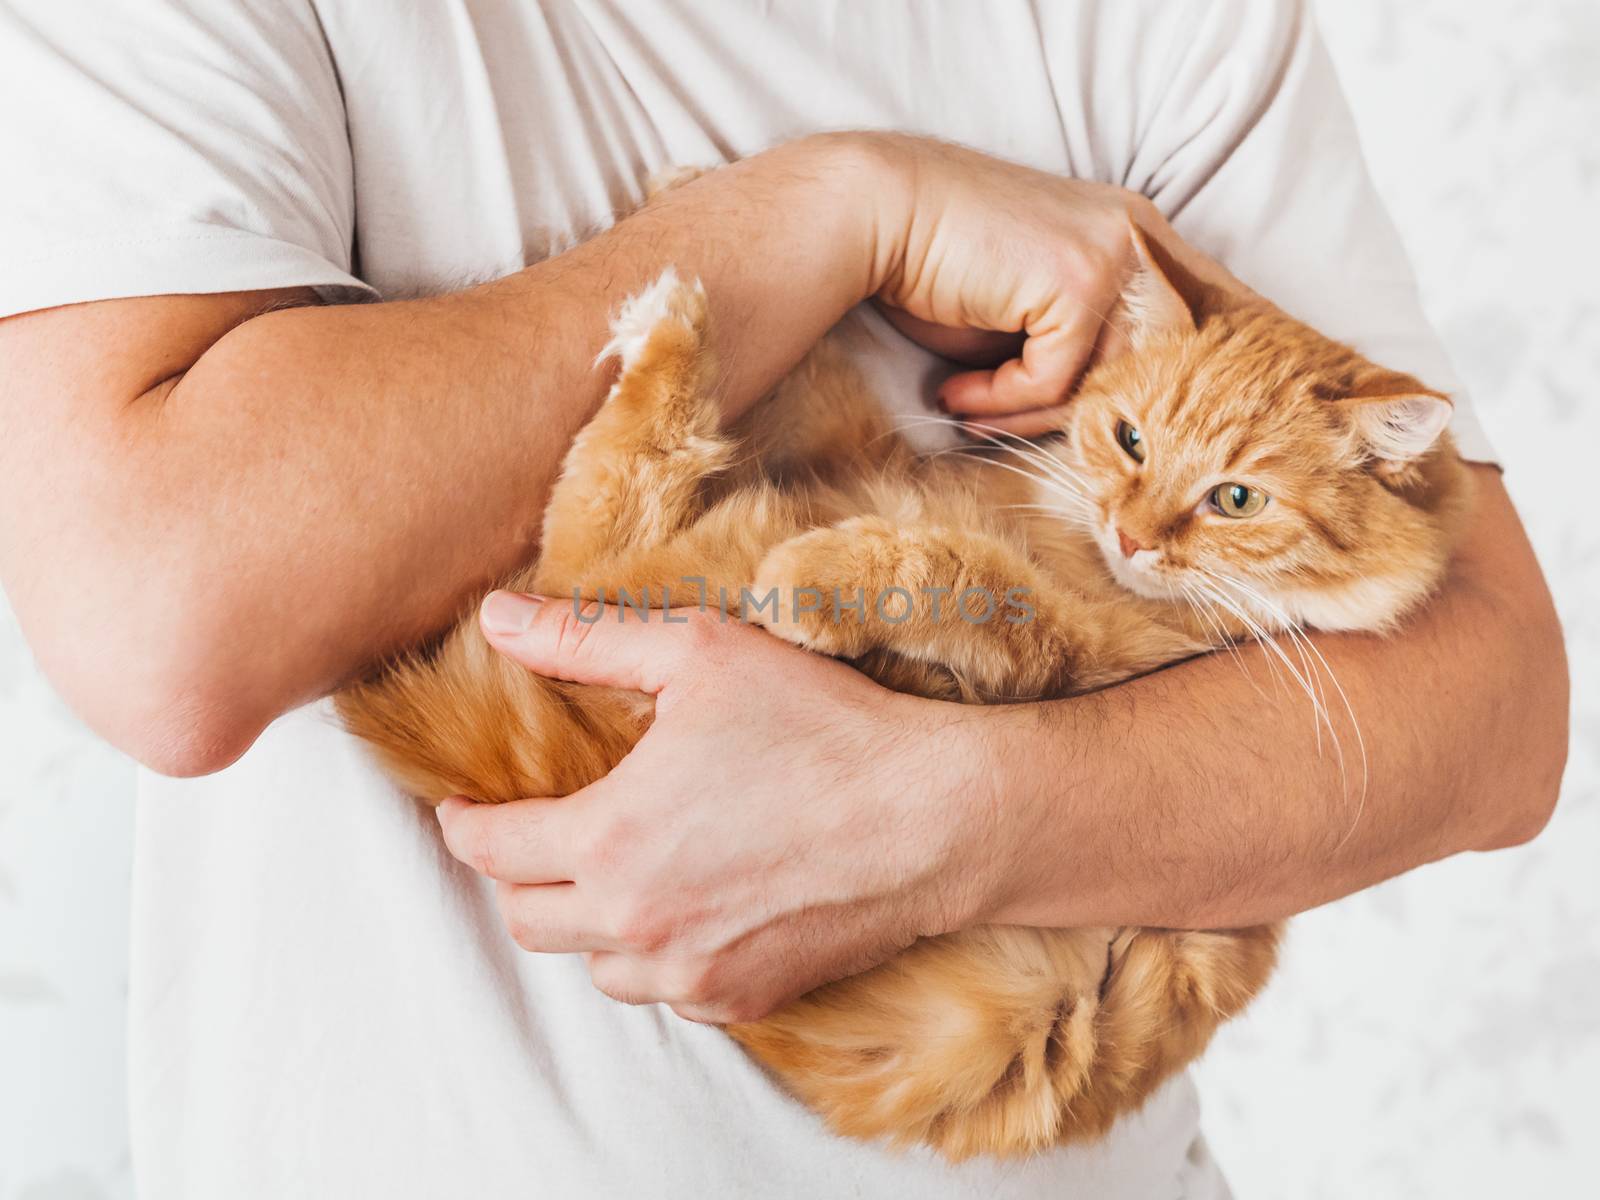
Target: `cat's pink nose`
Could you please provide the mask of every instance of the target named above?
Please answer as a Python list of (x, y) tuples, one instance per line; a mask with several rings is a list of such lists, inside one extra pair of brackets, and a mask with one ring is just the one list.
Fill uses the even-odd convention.
[(1125, 558), (1130, 558), (1137, 552), (1145, 547), (1118, 527), (1117, 534), (1121, 551)]

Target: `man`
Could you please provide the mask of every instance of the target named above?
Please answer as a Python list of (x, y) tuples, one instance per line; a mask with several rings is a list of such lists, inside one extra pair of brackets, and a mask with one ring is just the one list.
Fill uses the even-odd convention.
[[(1027, 334), (1012, 362), (943, 380), (948, 409), (1032, 434), (1069, 395), (1129, 264), (1126, 217), (1177, 231), (1290, 312), (1444, 388), (1452, 382), (1368, 183), (1325, 57), (1299, 5), (464, 3), (377, 6), (350, 0), (108, 4), (0, 3), (0, 157), (11, 169), (0, 203), (0, 421), (0, 572), (42, 665), (86, 720), (152, 768), (141, 788), (133, 921), (132, 1093), (136, 1171), (149, 1196), (1225, 1195), (1182, 1079), (1097, 1145), (1014, 1163), (947, 1164), (831, 1138), (704, 1022), (751, 1016), (927, 933), (980, 922), (1229, 926), (1287, 915), (1445, 854), (1524, 841), (1548, 817), (1565, 755), (1565, 670), (1549, 597), (1495, 472), (1481, 467), (1475, 523), (1445, 593), (1394, 639), (1319, 638), (1358, 716), (1372, 778), (1361, 811), (1298, 707), (1267, 704), (1231, 663), (1203, 660), (1070, 703), (970, 710), (915, 703), (743, 626), (577, 625), (568, 607), (499, 598), (483, 612), (486, 635), (532, 670), (658, 692), (658, 724), (614, 775), (562, 804), (446, 805), (435, 820), (395, 795), (314, 700), (390, 651), (438, 629), (486, 582), (527, 557), (553, 469), (607, 383), (590, 365), (613, 307), (669, 263), (706, 281), (730, 413), (752, 402), (849, 308), (873, 296), (922, 345), (973, 358), (1017, 350), (984, 331)], [(938, 361), (884, 331), (874, 367), (891, 396), (916, 393)], [(738, 159), (588, 241), (574, 243), (635, 201), (651, 172)], [(921, 140), (820, 129), (903, 130), (968, 144), (1026, 167)], [(1455, 431), (1469, 458), (1490, 454), (1463, 407)]]

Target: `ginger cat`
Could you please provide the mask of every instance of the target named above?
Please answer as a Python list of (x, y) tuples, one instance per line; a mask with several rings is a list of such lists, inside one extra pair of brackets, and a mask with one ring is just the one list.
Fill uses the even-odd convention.
[[(730, 432), (718, 428), (701, 288), (668, 272), (620, 311), (609, 348), (622, 367), (606, 401), (572, 446), (545, 518), (541, 559), (506, 585), (553, 596), (688, 593), (683, 580), (703, 577), (708, 593), (781, 600), (741, 614), (800, 646), (848, 659), (889, 687), (944, 699), (981, 703), (1072, 696), (1241, 639), (1316, 629), (1385, 631), (1427, 598), (1442, 577), (1470, 483), (1445, 432), (1450, 403), (1412, 378), (1379, 368), (1253, 297), (1227, 296), (1192, 279), (1133, 231), (1140, 262), (1114, 318), (1130, 349), (1090, 368), (1056, 438), (994, 454), (916, 456), (894, 432), (837, 346), (826, 343)], [(1193, 1058), (1263, 985), (1274, 965), (1279, 926), (1231, 930), (978, 928), (920, 941), (881, 966), (811, 992), (763, 1020), (727, 1030), (786, 1087), (843, 1135), (931, 1146), (950, 1158), (1020, 1154), (1099, 1135)], [(338, 712), (403, 787), (427, 802), (462, 793), (487, 801), (568, 794), (601, 776), (625, 754), (652, 718), (647, 697), (537, 678), (491, 651), (469, 615), (440, 643), (337, 695)], [(1031, 619), (1007, 604), (984, 620), (952, 619), (954, 603), (977, 615), (973, 587), (999, 598), (1025, 596)], [(798, 589), (867, 600), (866, 611), (800, 602)]]

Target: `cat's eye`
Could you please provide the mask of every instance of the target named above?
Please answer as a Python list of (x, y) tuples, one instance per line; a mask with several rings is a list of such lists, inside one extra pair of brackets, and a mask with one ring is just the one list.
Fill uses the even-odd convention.
[(1269, 499), (1265, 493), (1238, 483), (1225, 483), (1214, 489), (1209, 497), (1213, 508), (1222, 515), (1230, 518), (1239, 519), (1250, 517), (1261, 511)]
[(1144, 463), (1146, 456), (1146, 452), (1141, 432), (1125, 421), (1119, 421), (1115, 430), (1117, 441), (1129, 456), (1139, 463)]

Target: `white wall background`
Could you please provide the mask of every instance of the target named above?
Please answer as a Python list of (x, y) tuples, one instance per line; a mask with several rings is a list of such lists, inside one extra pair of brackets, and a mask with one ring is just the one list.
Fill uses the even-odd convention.
[(1318, 15), (1363, 132), (1370, 166), (1409, 247), (1430, 316), (1445, 337), (1508, 469), (1506, 476), (1557, 596), (1575, 674), (1573, 745), (1561, 806), (1546, 834), (1525, 849), (1440, 863), (1301, 918), (1292, 929), (1287, 969), (1250, 1016), (1224, 1034), (1201, 1071), (1210, 1135), (1241, 1197), (1571, 1197), (1600, 1195), (1600, 707), (1600, 527), (1590, 495), (1600, 432), (1600, 7), (1592, 0), (1407, 0), (1318, 0)]
[[(1318, 0), (1319, 15), (1366, 138), (1372, 169), (1410, 248), (1430, 314), (1447, 339), (1509, 469), (1507, 477), (1557, 594), (1575, 667), (1574, 743), (1562, 805), (1546, 835), (1525, 849), (1438, 864), (1298, 920), (1283, 974), (1249, 1016), (1226, 1031), (1202, 1068), (1209, 1134), (1241, 1198), (1575, 1197), (1600, 1194), (1600, 884), (1600, 524), (1594, 492), (1600, 429), (1600, 6), (1593, 0)], [(50, 694), (0, 603), (0, 1200), (108, 1200), (131, 1195), (121, 1061), (132, 767), (85, 732)]]

